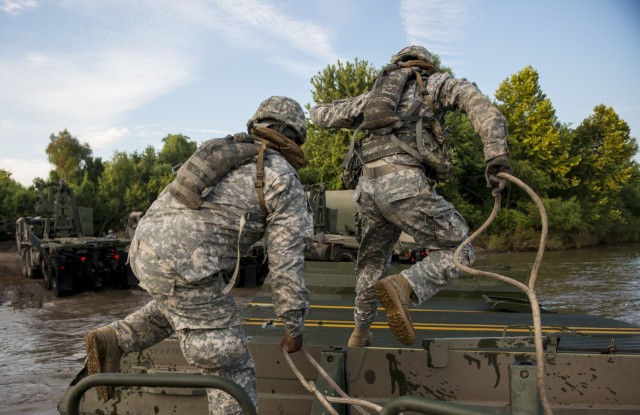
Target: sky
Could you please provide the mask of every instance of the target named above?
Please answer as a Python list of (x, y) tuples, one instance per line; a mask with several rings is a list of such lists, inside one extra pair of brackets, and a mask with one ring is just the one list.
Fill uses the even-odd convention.
[(575, 128), (600, 104), (612, 107), (629, 125), (632, 137), (640, 138), (640, 1), (625, 0), (251, 0), (0, 0), (0, 168), (9, 171), (13, 179), (28, 187), (36, 177), (46, 178), (52, 168), (45, 151), (51, 137), (66, 129), (81, 143), (88, 143), (94, 156), (108, 162), (116, 152), (141, 152), (150, 145), (160, 151), (164, 136), (181, 133), (198, 142), (246, 130), (246, 123), (263, 99), (273, 95), (289, 96), (304, 105), (312, 102), (312, 77), (336, 62), (363, 60), (378, 69), (390, 62), (391, 56), (407, 45), (420, 44), (439, 56), (443, 64), (453, 69), (455, 76), (473, 81), (492, 99), (500, 83), (529, 65), (539, 73), (539, 86), (555, 107), (558, 120)]

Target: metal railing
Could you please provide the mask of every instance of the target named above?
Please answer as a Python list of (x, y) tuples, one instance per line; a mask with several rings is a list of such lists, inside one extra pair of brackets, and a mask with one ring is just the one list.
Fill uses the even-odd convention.
[(247, 392), (238, 385), (230, 380), (215, 375), (198, 375), (182, 373), (144, 374), (102, 373), (88, 376), (75, 385), (67, 403), (67, 415), (80, 415), (79, 408), (80, 399), (88, 389), (97, 386), (132, 386), (165, 387), (204, 388), (210, 388), (219, 389), (229, 394), (237, 400), (244, 414), (251, 415), (256, 415), (257, 411)]
[(392, 400), (386, 404), (378, 415), (395, 415), (400, 414), (405, 411), (413, 411), (433, 415), (488, 415), (491, 413), (466, 407), (452, 403), (410, 396), (403, 396)]

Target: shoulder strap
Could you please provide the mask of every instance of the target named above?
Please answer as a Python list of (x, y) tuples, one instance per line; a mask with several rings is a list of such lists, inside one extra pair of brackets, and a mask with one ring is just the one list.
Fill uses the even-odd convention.
[(222, 292), (223, 294), (227, 294), (235, 285), (239, 272), (241, 257), (240, 245), (242, 232), (247, 220), (251, 218), (251, 213), (231, 206), (212, 203), (210, 202), (204, 201), (201, 207), (204, 207), (215, 210), (222, 210), (239, 216), (240, 218), (238, 233), (237, 252), (236, 251), (237, 258), (235, 267), (232, 276)]
[(264, 155), (266, 147), (266, 144), (263, 140), (260, 144), (256, 143), (256, 145), (259, 145), (258, 151), (258, 155), (256, 171), (256, 186), (260, 209), (265, 219), (267, 218), (268, 214), (265, 201), (264, 194)]

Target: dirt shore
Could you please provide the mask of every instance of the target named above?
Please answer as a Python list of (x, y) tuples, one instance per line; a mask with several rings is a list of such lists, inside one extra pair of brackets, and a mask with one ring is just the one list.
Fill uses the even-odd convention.
[(43, 304), (52, 299), (53, 295), (43, 287), (41, 279), (30, 279), (22, 275), (22, 269), (19, 255), (14, 240), (8, 241), (0, 241), (0, 304), (5, 304), (17, 309), (30, 308), (41, 308)]

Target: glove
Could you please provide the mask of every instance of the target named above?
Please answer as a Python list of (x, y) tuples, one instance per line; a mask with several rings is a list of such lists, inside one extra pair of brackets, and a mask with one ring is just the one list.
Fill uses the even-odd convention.
[(302, 348), (303, 344), (303, 335), (301, 334), (296, 337), (292, 337), (286, 332), (283, 338), (280, 343), (280, 349), (283, 349), (284, 346), (289, 353), (293, 353), (298, 351)]
[(486, 165), (485, 176), (488, 188), (492, 189), (492, 194), (494, 197), (501, 193), (506, 187), (508, 189), (509, 181), (505, 179), (497, 177), (497, 174), (502, 172), (511, 174), (512, 170), (507, 155), (500, 155), (488, 161)]

